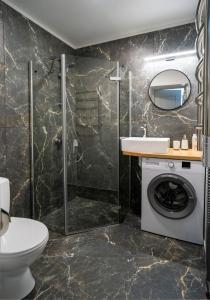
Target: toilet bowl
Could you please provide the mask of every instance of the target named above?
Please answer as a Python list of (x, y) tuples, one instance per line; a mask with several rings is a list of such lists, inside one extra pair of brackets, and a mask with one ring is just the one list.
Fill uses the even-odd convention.
[(35, 281), (30, 270), (30, 266), (42, 253), (47, 243), (49, 236), (48, 230), (46, 226), (40, 222), (31, 219), (23, 218), (11, 218), (11, 222), (8, 230), (0, 239), (0, 300), (6, 300), (21, 299), (28, 295), (31, 292), (35, 285)]

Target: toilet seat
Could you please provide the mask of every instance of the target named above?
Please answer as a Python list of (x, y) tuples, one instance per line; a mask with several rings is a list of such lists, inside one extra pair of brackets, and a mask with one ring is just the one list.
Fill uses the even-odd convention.
[(9, 226), (8, 230), (4, 236), (0, 238), (0, 256), (11, 256), (16, 255), (14, 256), (25, 254), (34, 250), (40, 247), (47, 242), (49, 235), (47, 227), (42, 223), (38, 221), (32, 219), (20, 218), (12, 217)]

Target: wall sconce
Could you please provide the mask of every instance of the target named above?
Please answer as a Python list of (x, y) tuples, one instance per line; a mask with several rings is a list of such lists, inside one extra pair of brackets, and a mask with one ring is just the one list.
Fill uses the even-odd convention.
[(196, 50), (190, 50), (188, 51), (179, 52), (173, 53), (169, 53), (169, 54), (153, 56), (147, 57), (143, 60), (147, 61), (162, 60), (164, 60), (169, 61), (174, 60), (178, 57), (189, 56), (195, 55), (196, 54)]

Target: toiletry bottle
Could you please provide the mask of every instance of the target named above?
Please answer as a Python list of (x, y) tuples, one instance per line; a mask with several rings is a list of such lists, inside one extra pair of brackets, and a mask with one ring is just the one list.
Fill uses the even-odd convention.
[(188, 141), (186, 135), (187, 134), (185, 134), (182, 139), (181, 144), (181, 149), (186, 150), (188, 150)]
[(197, 134), (193, 134), (192, 137), (192, 150), (196, 151), (197, 149)]

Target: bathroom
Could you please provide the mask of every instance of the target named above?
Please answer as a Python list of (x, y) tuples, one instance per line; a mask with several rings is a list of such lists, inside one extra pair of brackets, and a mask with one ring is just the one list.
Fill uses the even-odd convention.
[[(208, 31), (205, 26), (208, 20), (208, 0), (178, 0), (170, 4), (165, 0), (118, 1), (114, 4), (106, 1), (87, 3), (83, 1), (59, 1), (5, 0), (0, 2), (0, 141), (0, 291), (0, 299), (121, 299), (207, 299), (210, 281), (209, 233), (208, 158), (208, 58), (202, 59), (198, 44), (208, 52)], [(186, 207), (186, 214), (182, 215), (180, 206), (175, 212), (168, 208), (166, 216), (149, 200), (154, 184), (147, 191), (148, 177), (153, 184), (152, 176), (161, 179), (170, 172), (179, 179), (183, 178), (179, 186), (187, 186), (182, 195), (188, 193), (191, 205)], [(168, 78), (174, 72), (184, 78), (187, 89), (183, 101), (173, 108), (163, 107), (155, 102), (153, 88), (155, 80), (165, 73)], [(153, 149), (162, 141), (167, 150)], [(204, 27), (205, 27), (205, 42), (198, 42)], [(164, 172), (156, 170), (163, 163)], [(196, 140), (192, 143), (192, 135), (196, 133)], [(203, 62), (205, 72), (200, 71)]]

